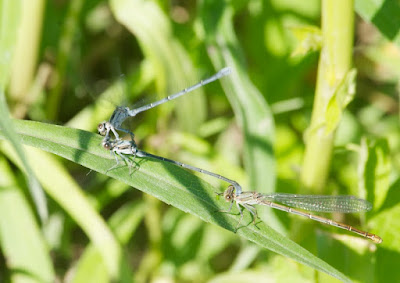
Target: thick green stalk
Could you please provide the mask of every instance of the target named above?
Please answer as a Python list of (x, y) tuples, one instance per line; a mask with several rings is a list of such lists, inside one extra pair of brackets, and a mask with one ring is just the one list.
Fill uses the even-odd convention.
[(301, 179), (303, 186), (313, 192), (320, 192), (325, 185), (329, 171), (335, 131), (326, 131), (326, 111), (328, 103), (339, 85), (348, 73), (351, 67), (353, 42), (354, 22), (353, 0), (322, 0), (322, 25), (323, 43), (320, 56), (315, 99), (312, 115), (311, 124), (305, 137), (306, 143), (306, 147)]

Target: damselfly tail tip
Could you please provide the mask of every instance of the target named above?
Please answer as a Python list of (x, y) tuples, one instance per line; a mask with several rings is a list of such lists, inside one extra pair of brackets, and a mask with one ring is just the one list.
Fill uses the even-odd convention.
[(222, 69), (221, 68), (220, 73), (219, 71), (221, 77), (224, 76), (229, 75), (232, 71), (233, 70), (229, 67), (226, 67)]
[(370, 238), (374, 243), (379, 244), (383, 242), (383, 239), (380, 237), (376, 235), (374, 235), (371, 237)]

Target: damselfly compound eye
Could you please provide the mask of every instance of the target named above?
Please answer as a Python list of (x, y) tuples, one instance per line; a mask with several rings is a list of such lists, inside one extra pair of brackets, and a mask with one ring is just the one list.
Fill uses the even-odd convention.
[(100, 135), (104, 136), (106, 133), (106, 128), (105, 126), (106, 122), (101, 122), (103, 123), (99, 123), (97, 128)]
[(103, 147), (104, 148), (108, 150), (112, 149), (111, 148), (111, 142), (109, 141), (103, 141), (102, 145)]

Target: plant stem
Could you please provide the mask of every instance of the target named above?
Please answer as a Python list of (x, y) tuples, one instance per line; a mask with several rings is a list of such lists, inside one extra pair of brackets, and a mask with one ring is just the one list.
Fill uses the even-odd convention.
[(323, 43), (319, 63), (316, 92), (310, 127), (306, 136), (306, 147), (301, 179), (303, 186), (315, 193), (320, 192), (325, 185), (328, 176), (332, 152), (335, 131), (327, 132), (325, 128), (326, 120), (325, 116), (327, 104), (334, 93), (339, 84), (351, 68), (354, 27), (354, 0), (322, 0), (322, 25)]

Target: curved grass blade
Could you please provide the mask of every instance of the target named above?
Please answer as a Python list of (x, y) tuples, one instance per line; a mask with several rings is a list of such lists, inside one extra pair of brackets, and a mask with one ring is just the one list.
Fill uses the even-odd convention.
[(398, 16), (400, 12), (400, 6), (399, 1), (372, 0), (371, 0), (355, 0), (355, 11), (365, 20), (370, 22), (389, 40), (393, 42), (398, 46), (400, 46), (400, 25), (398, 20)]
[(21, 9), (22, 1), (0, 1), (0, 128), (5, 134), (7, 138), (11, 142), (24, 166), (26, 170), (26, 177), (33, 200), (37, 208), (40, 217), (42, 221), (46, 219), (48, 215), (46, 200), (43, 191), (34, 175), (30, 166), (27, 161), (21, 145), (18, 141), (15, 131), (13, 129), (12, 123), (9, 117), (10, 116), (5, 97), (5, 91), (11, 72), (11, 66), (15, 45), (17, 32), (20, 24)]
[[(273, 152), (274, 132), (274, 123), (272, 114), (264, 98), (260, 92), (251, 81), (242, 60), (243, 54), (233, 28), (233, 14), (232, 7), (227, 5), (222, 1), (203, 1), (201, 15), (201, 19), (205, 34), (210, 35), (205, 39), (208, 46), (209, 56), (216, 69), (222, 66), (230, 66), (232, 69), (232, 74), (221, 82), (227, 96), (233, 108), (237, 120), (244, 134), (244, 158), (246, 170), (249, 174), (250, 184), (250, 188), (257, 188), (265, 193), (274, 191), (275, 183), (275, 160)], [(214, 38), (218, 38), (217, 42)]]
[[(116, 211), (109, 220), (109, 224), (114, 233), (122, 244), (126, 245), (132, 235), (136, 230), (144, 216), (146, 210), (144, 202), (131, 202), (126, 204)], [(83, 253), (77, 265), (73, 280), (70, 282), (77, 283), (87, 283), (94, 282), (92, 283), (108, 282), (106, 277), (104, 275), (105, 270), (103, 264), (99, 264), (101, 261), (101, 255), (98, 249), (94, 245), (89, 245)]]
[[(124, 257), (119, 243), (110, 230), (99, 213), (95, 209), (76, 182), (71, 177), (68, 172), (55, 157), (41, 150), (34, 148), (25, 147), (27, 159), (34, 165), (33, 169), (48, 195), (53, 199), (69, 214), (85, 233), (101, 256), (102, 261), (99, 265), (104, 266), (105, 279), (109, 281), (130, 282), (131, 275), (129, 271), (127, 262)], [(7, 143), (1, 143), (1, 150), (23, 170), (23, 167), (11, 145)]]
[[(117, 179), (157, 198), (164, 202), (196, 216), (207, 222), (214, 224), (234, 232), (239, 216), (216, 212), (227, 208), (227, 204), (222, 200), (217, 201), (215, 197), (215, 190), (207, 183), (181, 168), (162, 162), (137, 158), (136, 160), (138, 167), (134, 173), (130, 176), (127, 166), (118, 168), (107, 173), (110, 177)], [(63, 157), (91, 169), (104, 174), (115, 162), (114, 158), (100, 147), (101, 137), (95, 134), (75, 129), (29, 121), (14, 121), (22, 143), (36, 147)], [(302, 263), (346, 282), (351, 282), (348, 278), (331, 266), (292, 241), (276, 232), (262, 222), (256, 225), (249, 225), (238, 230), (237, 234), (263, 247)], [(247, 214), (242, 223), (251, 223), (251, 217)], [(0, 130), (0, 137), (4, 137), (2, 132)]]
[[(10, 282), (55, 282), (55, 275), (48, 248), (35, 218), (35, 214), (13, 175), (13, 171), (8, 165), (4, 158), (0, 157), (0, 239), (2, 254), (7, 260), (5, 265), (9, 271)], [(8, 281), (5, 277), (1, 276), (3, 280)]]

